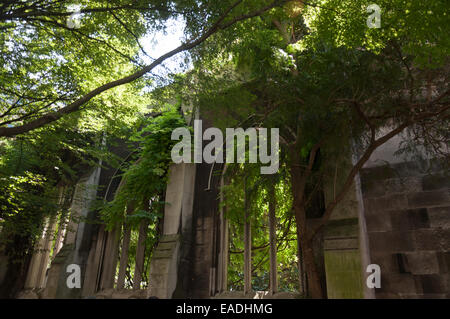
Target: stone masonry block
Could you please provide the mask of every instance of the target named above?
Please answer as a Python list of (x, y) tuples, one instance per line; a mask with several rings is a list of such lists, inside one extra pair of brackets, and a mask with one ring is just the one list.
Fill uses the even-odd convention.
[(448, 206), (450, 202), (450, 193), (447, 189), (443, 191), (436, 191), (420, 192), (416, 193), (408, 194), (408, 204), (410, 208), (415, 208), (435, 206)]
[(397, 176), (402, 177), (416, 176), (425, 174), (429, 172), (435, 172), (441, 170), (441, 167), (438, 167), (432, 163), (426, 160), (422, 161), (418, 160), (414, 160), (416, 161), (404, 162), (395, 164), (391, 166)]
[(359, 242), (358, 238), (336, 238), (334, 239), (328, 239), (330, 240), (325, 239), (324, 248), (326, 250), (339, 250), (358, 249), (359, 247)]
[(152, 281), (152, 287), (159, 288), (164, 288), (165, 282), (167, 275), (163, 274), (152, 273), (152, 277), (151, 275)]
[(171, 250), (176, 248), (177, 243), (175, 242), (161, 242), (157, 247), (158, 250)]
[(405, 253), (408, 264), (409, 271), (414, 275), (431, 274), (438, 274), (440, 269), (439, 265), (439, 261), (436, 252), (430, 251), (417, 251), (415, 252), (409, 252)]
[(417, 192), (422, 191), (422, 180), (418, 177), (407, 177), (403, 178), (397, 178), (385, 180), (383, 184), (386, 194), (398, 193)]
[(153, 274), (167, 274), (169, 269), (169, 263), (168, 259), (152, 259), (151, 263), (151, 267), (150, 272)]
[(410, 274), (405, 274), (385, 273), (381, 272), (381, 288), (375, 290), (378, 292), (387, 292), (397, 294), (416, 293), (420, 293), (420, 287), (414, 277)]
[(369, 243), (371, 251), (384, 252), (397, 252), (412, 251), (415, 249), (415, 245), (414, 238), (412, 233), (408, 231), (396, 231), (394, 232), (369, 232)]
[(380, 266), (382, 274), (383, 273), (399, 273), (399, 266), (398, 261), (397, 254), (393, 253), (383, 252), (372, 252), (371, 255), (371, 263), (377, 264)]
[(450, 273), (450, 249), (449, 251), (439, 252), (437, 252), (437, 256), (439, 264), (440, 271), (438, 271), (442, 274)]
[(385, 184), (383, 182), (379, 180), (371, 179), (365, 178), (367, 179), (361, 179), (361, 189), (362, 193), (365, 198), (371, 198), (376, 197), (383, 196), (386, 194), (386, 190), (383, 184)]
[[(324, 237), (326, 238), (330, 237), (334, 238), (339, 237), (357, 237), (359, 232), (358, 229), (358, 218), (347, 218), (349, 219), (334, 220), (330, 220), (325, 227)], [(312, 227), (312, 222), (311, 225)]]
[(155, 250), (155, 251), (152, 256), (153, 259), (167, 259), (171, 257), (173, 253), (171, 250)]
[(376, 214), (369, 214), (365, 216), (367, 228), (369, 232), (382, 231), (390, 231), (392, 228), (391, 221), (390, 212), (387, 212), (381, 211)]
[(404, 209), (408, 207), (408, 203), (406, 195), (402, 194), (394, 194), (377, 198), (365, 199), (364, 202), (365, 212), (368, 214), (376, 214), (382, 211), (395, 210)]
[(423, 209), (415, 209), (396, 211), (392, 211), (390, 214), (392, 229), (397, 230), (411, 230), (423, 228), (429, 228), (429, 221), (427, 211), (424, 207)]
[(361, 181), (374, 181), (378, 180), (378, 181), (397, 177), (395, 170), (391, 167), (386, 165), (382, 166), (378, 166), (369, 168), (365, 168), (361, 170), (360, 174), (361, 178)]
[(430, 275), (423, 275), (419, 276), (422, 285), (422, 289), (423, 293), (429, 294), (432, 293), (446, 293), (448, 292), (449, 282), (449, 275), (444, 275), (432, 274)]
[(450, 206), (445, 206), (447, 207), (437, 207), (429, 208), (428, 210), (428, 214), (430, 222), (430, 226), (432, 227), (441, 228), (450, 228)]
[(196, 244), (199, 245), (208, 244), (206, 243), (210, 242), (210, 232), (208, 232), (201, 228), (197, 228), (195, 232), (195, 237), (194, 239)]
[(450, 229), (441, 229), (438, 228), (434, 229), (423, 229), (414, 231), (414, 235), (415, 245), (417, 250), (430, 250), (445, 251), (449, 249), (450, 245)]
[(450, 177), (443, 174), (438, 174), (440, 175), (427, 175), (422, 178), (422, 182), (423, 190), (426, 191), (436, 190), (443, 189), (449, 189), (450, 187)]
[(168, 242), (176, 242), (180, 237), (180, 235), (178, 234), (170, 234), (168, 235), (163, 235), (160, 240), (161, 243)]

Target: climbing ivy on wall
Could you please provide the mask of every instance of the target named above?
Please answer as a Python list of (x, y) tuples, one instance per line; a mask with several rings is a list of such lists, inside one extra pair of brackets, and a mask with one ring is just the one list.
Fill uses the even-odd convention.
[(163, 216), (164, 198), (164, 192), (167, 186), (170, 166), (172, 162), (171, 155), (172, 146), (178, 141), (171, 141), (171, 133), (175, 128), (187, 126), (177, 106), (166, 106), (164, 111), (150, 117), (142, 117), (136, 132), (130, 137), (135, 153), (128, 167), (124, 168), (120, 183), (113, 201), (104, 204), (100, 211), (101, 219), (106, 225), (108, 229), (125, 226), (131, 227), (131, 237), (128, 256), (125, 283), (125, 288), (130, 288), (134, 285), (133, 281), (139, 235), (139, 228), (144, 225), (146, 229), (144, 266), (140, 288), (146, 288), (148, 284), (148, 272), (150, 257), (159, 237), (158, 229), (159, 221)]
[[(102, 219), (110, 229), (119, 223), (127, 222), (136, 225), (143, 219), (147, 219), (151, 222), (155, 222), (162, 214), (164, 191), (168, 181), (168, 175), (169, 167), (172, 162), (171, 157), (171, 152), (172, 146), (177, 142), (171, 140), (172, 131), (176, 128), (187, 126), (183, 117), (176, 108), (163, 112), (154, 117), (142, 118), (140, 123), (142, 128), (129, 139), (138, 145), (137, 150), (130, 165), (124, 169), (121, 183), (113, 201), (105, 204), (101, 210), (101, 215)], [(126, 208), (131, 205), (133, 206), (133, 212), (127, 216), (125, 213)]]

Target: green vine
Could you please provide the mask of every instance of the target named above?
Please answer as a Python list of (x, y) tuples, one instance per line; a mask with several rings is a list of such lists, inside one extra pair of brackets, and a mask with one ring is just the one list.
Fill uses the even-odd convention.
[[(176, 110), (165, 112), (158, 117), (145, 119), (143, 128), (130, 139), (139, 145), (135, 160), (124, 172), (122, 176), (122, 181), (120, 186), (113, 201), (105, 204), (101, 210), (101, 217), (106, 224), (109, 230), (119, 223), (126, 222), (136, 226), (141, 220), (146, 219), (150, 222), (156, 222), (162, 215), (162, 211), (164, 203), (163, 198), (163, 194), (167, 184), (169, 167), (172, 162), (171, 157), (171, 152), (172, 146), (177, 142), (171, 140), (171, 135), (173, 130), (178, 127), (186, 127), (185, 119)], [(132, 214), (125, 214), (127, 207), (131, 207), (132, 204)]]

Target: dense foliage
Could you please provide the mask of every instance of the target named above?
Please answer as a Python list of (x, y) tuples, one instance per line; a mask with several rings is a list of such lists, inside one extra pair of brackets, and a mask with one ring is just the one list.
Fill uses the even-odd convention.
[(135, 151), (130, 167), (124, 167), (124, 174), (121, 176), (122, 182), (113, 201), (109, 203), (103, 208), (102, 216), (110, 228), (118, 223), (124, 221), (126, 206), (132, 204), (133, 210), (128, 219), (140, 221), (143, 217), (155, 223), (157, 218), (162, 216), (163, 198), (168, 179), (168, 172), (171, 161), (171, 152), (172, 146), (177, 142), (171, 140), (172, 131), (176, 128), (186, 126), (185, 121), (177, 109), (165, 112), (161, 115), (154, 118), (143, 119), (143, 128), (130, 138), (130, 141), (135, 143), (139, 146)]
[[(408, 137), (398, 152), (433, 157), (448, 158), (449, 67), (448, 62), (450, 26), (446, 1), (379, 0), (376, 4), (381, 8), (381, 28), (369, 28), (367, 24), (369, 0), (263, 1), (259, 0), (89, 1), (77, 1), (79, 26), (69, 22), (75, 8), (64, 1), (4, 1), (0, 7), (0, 245), (11, 264), (19, 262), (21, 271), (25, 271), (27, 259), (48, 218), (66, 213), (74, 187), (87, 171), (99, 165), (116, 167), (120, 173), (121, 183), (112, 202), (106, 203), (100, 198), (100, 221), (111, 229), (123, 223), (133, 226), (130, 260), (134, 260), (137, 230), (143, 221), (148, 222), (147, 256), (158, 239), (158, 222), (161, 217), (170, 161), (171, 133), (174, 128), (186, 125), (182, 112), (192, 106), (203, 116), (213, 119), (215, 127), (278, 127), (281, 135), (280, 171), (270, 177), (260, 176), (258, 165), (231, 165), (227, 171), (223, 205), (230, 223), (230, 250), (229, 289), (241, 291), (243, 283), (243, 211), (249, 213), (252, 227), (253, 289), (263, 290), (268, 288), (268, 250), (267, 211), (269, 202), (276, 205), (279, 288), (288, 291), (302, 289), (298, 266), (306, 271), (310, 297), (324, 297), (313, 250), (314, 242), (337, 206), (344, 198), (355, 176), (373, 152), (393, 136)], [(185, 38), (178, 48), (160, 57), (150, 57), (141, 42), (157, 31), (167, 31), (168, 22), (175, 20), (185, 24)], [(152, 72), (169, 58), (188, 51), (183, 68), (192, 68), (187, 72), (162, 78)], [(133, 155), (124, 161), (107, 150), (117, 138), (127, 142)], [(343, 182), (334, 186), (333, 196), (325, 196), (325, 185), (332, 184), (338, 174)], [(319, 219), (314, 227), (307, 227), (306, 218)], [(62, 201), (59, 190), (62, 186), (66, 189)], [(352, 153), (357, 162), (348, 163)]]
[[(312, 251), (316, 237), (347, 193), (355, 176), (374, 150), (394, 136), (404, 134), (405, 140), (398, 152), (418, 156), (438, 157), (444, 160), (448, 157), (448, 67), (448, 16), (444, 2), (422, 3), (410, 1), (382, 1), (377, 3), (381, 8), (382, 27), (370, 29), (366, 23), (369, 13), (365, 10), (370, 3), (365, 1), (311, 1), (307, 3), (292, 2), (282, 10), (275, 11), (251, 21), (234, 26), (212, 39), (213, 45), (204, 45), (194, 51), (194, 64), (196, 68), (186, 80), (186, 85), (195, 88), (189, 96), (206, 114), (221, 114), (214, 123), (220, 127), (280, 127), (282, 160), (288, 171), (287, 182), (292, 193), (292, 204), (299, 233), (311, 295), (315, 297), (323, 297), (319, 273)], [(307, 227), (306, 219), (312, 202), (316, 207), (318, 221), (314, 227)], [(254, 232), (252, 240), (256, 243), (267, 241), (267, 232)], [(334, 179), (333, 195), (321, 200), (325, 184), (333, 184)], [(230, 187), (242, 193), (242, 185), (233, 180)], [(261, 194), (250, 199), (255, 206), (265, 197)], [(252, 215), (256, 224), (263, 211), (261, 207)], [(351, 165), (351, 153), (356, 157), (356, 164)], [(243, 271), (241, 264), (231, 271)], [(239, 227), (238, 236), (242, 236), (243, 228)], [(336, 175), (341, 182), (336, 185)], [(246, 165), (244, 171), (252, 170)], [(380, 130), (387, 133), (380, 136)]]

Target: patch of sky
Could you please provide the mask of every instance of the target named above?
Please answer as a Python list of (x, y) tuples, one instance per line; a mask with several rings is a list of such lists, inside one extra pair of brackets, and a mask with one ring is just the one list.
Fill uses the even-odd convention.
[[(184, 33), (185, 25), (186, 23), (182, 17), (168, 19), (162, 30), (148, 32), (140, 41), (143, 48), (148, 55), (141, 52), (141, 56), (140, 56), (146, 65), (151, 64), (156, 59), (180, 46), (186, 39)], [(182, 52), (166, 60), (151, 72), (150, 77), (154, 79), (154, 83), (152, 87), (148, 88), (150, 90), (157, 86), (169, 84), (170, 82), (171, 75), (185, 72), (192, 68), (188, 52)]]

